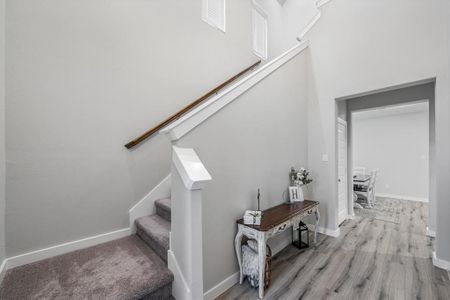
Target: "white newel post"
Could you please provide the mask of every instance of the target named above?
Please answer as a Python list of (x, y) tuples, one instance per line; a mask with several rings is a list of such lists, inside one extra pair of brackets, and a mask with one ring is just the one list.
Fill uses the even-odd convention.
[(170, 242), (170, 246), (168, 262), (169, 267), (174, 274), (175, 279), (173, 285), (173, 295), (178, 300), (196, 300), (203, 299), (203, 275), (202, 234), (202, 190), (211, 179), (210, 175), (201, 161), (193, 149), (184, 148), (180, 148), (173, 146), (172, 164), (171, 168), (172, 180), (172, 188), (171, 192), (172, 204), (172, 214)]

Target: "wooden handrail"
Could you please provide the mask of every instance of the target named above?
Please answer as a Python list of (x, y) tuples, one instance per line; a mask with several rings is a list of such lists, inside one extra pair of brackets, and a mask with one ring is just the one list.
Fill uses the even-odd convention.
[(226, 86), (240, 77), (244, 74), (251, 70), (261, 63), (261, 60), (252, 65), (229, 79), (223, 83), (207, 93), (174, 114), (169, 117), (154, 127), (137, 138), (131, 141), (124, 146), (128, 149), (131, 149), (156, 133), (166, 126), (179, 118), (200, 104), (213, 95), (217, 93)]

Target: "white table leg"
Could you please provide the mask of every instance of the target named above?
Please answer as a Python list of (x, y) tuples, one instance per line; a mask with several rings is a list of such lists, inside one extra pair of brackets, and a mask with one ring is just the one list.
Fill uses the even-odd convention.
[(259, 298), (263, 299), (264, 295), (265, 275), (266, 252), (266, 243), (264, 233), (260, 232), (258, 234), (258, 253), (259, 273)]
[(238, 233), (236, 234), (235, 241), (235, 249), (238, 261), (240, 274), (240, 284), (244, 283), (243, 282), (243, 278), (242, 261), (242, 248), (241, 243), (243, 235), (239, 225)]
[(317, 239), (317, 232), (319, 224), (320, 217), (320, 213), (318, 209), (318, 207), (315, 212), (315, 217), (316, 217), (315, 221), (314, 238), (314, 242), (316, 245)]

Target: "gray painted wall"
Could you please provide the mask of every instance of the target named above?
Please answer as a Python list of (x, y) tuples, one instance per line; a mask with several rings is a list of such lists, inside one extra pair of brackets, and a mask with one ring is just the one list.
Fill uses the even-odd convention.
[[(437, 222), (437, 230), (436, 234), (440, 237), (436, 241), (436, 254), (438, 258), (441, 258), (450, 263), (450, 236), (447, 231), (450, 227), (450, 220), (449, 216), (450, 212), (449, 189), (445, 191), (444, 190), (438, 195), (440, 196), (437, 209), (437, 213), (438, 217)], [(444, 11), (446, 12), (445, 32), (447, 44), (447, 54), (450, 53), (450, 1), (445, 1)], [(449, 130), (450, 126), (447, 122), (447, 127), (442, 129), (435, 128), (442, 131), (438, 138), (447, 139), (447, 147), (446, 151), (439, 152), (439, 156), (446, 155), (448, 160), (450, 160), (450, 146), (448, 146), (450, 138), (450, 134)], [(445, 65), (445, 61), (443, 61), (444, 66), (447, 70), (447, 77), (442, 79), (447, 81), (447, 90), (442, 92), (450, 102), (450, 56), (447, 56), (446, 67)], [(445, 120), (448, 122), (450, 111), (450, 105), (438, 106), (436, 105), (436, 111), (440, 110), (444, 110), (443, 114), (448, 113)], [(445, 173), (450, 177), (449, 164), (445, 164), (438, 168), (443, 168), (439, 173)], [(438, 181), (439, 185), (448, 185), (449, 181), (449, 177), (444, 177)]]
[(51, 0), (47, 1), (7, 0), (7, 91), (6, 144), (7, 164), (6, 193), (7, 197), (6, 228), (7, 255), (11, 256), (65, 242), (128, 227), (128, 209), (170, 173), (170, 144), (164, 137), (156, 137), (130, 152), (123, 145), (177, 110), (256, 61), (251, 49), (251, 7), (249, 1), (227, 0), (227, 31), (225, 35), (201, 20), (201, 0), (178, 1), (174, 0), (138, 1), (110, 0)]
[[(203, 238), (204, 270), (204, 291), (208, 290), (234, 273), (238, 270), (233, 244), (236, 231), (236, 220), (241, 217), (246, 209), (256, 209), (256, 198), (257, 188), (261, 189), (262, 208), (265, 209), (283, 202), (282, 196), (289, 183), (289, 171), (291, 166), (300, 167), (307, 167), (306, 93), (305, 54), (300, 54), (232, 103), (177, 142), (178, 146), (194, 148), (213, 178), (204, 191), (203, 200)], [(288, 234), (272, 241), (272, 250), (288, 240)]]
[[(317, 172), (318, 180), (330, 189), (316, 189), (313, 197), (323, 203), (324, 226), (333, 229), (337, 228), (337, 197), (335, 145), (335, 122), (336, 110), (335, 99), (342, 97), (385, 88), (428, 78), (436, 78), (436, 160), (440, 163), (437, 172), (437, 206), (438, 217), (436, 250), (439, 257), (450, 261), (450, 236), (447, 231), (450, 226), (448, 215), (449, 211), (449, 144), (449, 80), (447, 32), (448, 5), (444, 0), (420, 1), (401, 0), (393, 2), (388, 0), (372, 1), (348, 0), (350, 1), (332, 1), (323, 7), (322, 18), (309, 34), (311, 45), (309, 50), (308, 83), (309, 116), (308, 131), (308, 160), (310, 168)], [(322, 162), (321, 157), (326, 152), (330, 158), (329, 162)]]
[(301, 32), (315, 16), (318, 12), (315, 0), (277, 0), (257, 0), (258, 3), (268, 15), (268, 60), (273, 59), (297, 44), (298, 43), (297, 38)]
[(353, 165), (363, 167), (369, 172), (375, 169), (379, 169), (375, 190), (377, 194), (387, 194), (402, 197), (418, 198), (428, 200), (429, 173), (428, 164), (428, 149), (429, 145), (428, 132), (428, 110), (410, 113), (399, 113), (392, 115), (386, 115), (389, 111), (385, 110), (376, 116), (354, 117), (352, 121)]
[(5, 0), (0, 0), (0, 263), (6, 258), (5, 252)]

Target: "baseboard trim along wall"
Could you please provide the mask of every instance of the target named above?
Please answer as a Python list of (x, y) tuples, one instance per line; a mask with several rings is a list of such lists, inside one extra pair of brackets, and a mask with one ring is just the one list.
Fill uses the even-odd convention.
[(191, 300), (192, 294), (190, 289), (187, 283), (185, 278), (182, 273), (175, 256), (172, 250), (168, 250), (168, 267), (172, 272), (174, 276), (174, 281), (172, 285), (172, 294), (175, 299), (182, 300)]
[(239, 282), (239, 272), (236, 272), (206, 292), (204, 294), (204, 300), (212, 300), (216, 298), (222, 294), (233, 286)]
[(7, 268), (7, 261), (8, 260), (4, 259), (1, 264), (0, 267), (0, 283), (1, 283), (6, 273), (7, 269), (6, 266)]
[(432, 231), (427, 225), (426, 230), (426, 235), (429, 237), (436, 237), (436, 233), (433, 229)]
[[(335, 230), (319, 226), (318, 225), (317, 232), (319, 233), (327, 235), (333, 237), (339, 237), (340, 233), (340, 228), (338, 228)], [(310, 225), (311, 230), (314, 230), (314, 225)]]
[(395, 199), (412, 201), (421, 202), (428, 202), (430, 201), (426, 198), (423, 198), (410, 196), (402, 195), (390, 194), (380, 193), (376, 193), (376, 197), (389, 198)]
[(437, 258), (436, 253), (437, 252), (433, 251), (433, 255), (432, 262), (433, 260), (433, 265), (439, 268), (444, 269), (448, 271), (450, 271), (450, 261), (448, 261)]
[(7, 258), (6, 260), (6, 269), (10, 269), (16, 267), (45, 259), (59, 255), (82, 249), (124, 237), (129, 236), (131, 232), (130, 228), (125, 228), (119, 230), (90, 237), (57, 245), (42, 249), (30, 252)]

